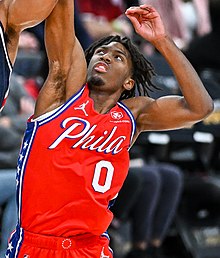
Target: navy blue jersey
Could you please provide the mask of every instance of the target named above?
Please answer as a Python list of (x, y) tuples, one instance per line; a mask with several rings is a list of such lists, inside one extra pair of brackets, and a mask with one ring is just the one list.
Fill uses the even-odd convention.
[(1, 111), (5, 104), (9, 91), (9, 84), (10, 76), (12, 71), (12, 67), (8, 54), (5, 41), (5, 36), (3, 27), (1, 21), (0, 23), (0, 111)]

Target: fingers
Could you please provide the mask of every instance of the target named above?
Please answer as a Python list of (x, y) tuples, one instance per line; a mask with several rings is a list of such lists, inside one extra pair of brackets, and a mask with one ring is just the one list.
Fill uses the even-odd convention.
[(152, 11), (152, 9), (141, 8), (139, 7), (137, 8), (133, 8), (126, 11), (125, 14), (130, 20), (135, 18), (139, 20), (139, 22), (146, 20), (152, 20), (159, 17), (159, 15), (156, 11)]
[(139, 15), (135, 13), (133, 14), (126, 14), (127, 18), (131, 21), (135, 29), (139, 27), (140, 23), (140, 15)]
[(156, 11), (156, 10), (153, 6), (145, 4), (139, 6), (141, 7), (139, 8), (147, 10), (151, 12)]
[(125, 14), (128, 15), (133, 15), (135, 14), (142, 15), (146, 14), (144, 15), (151, 13), (156, 12), (156, 11), (152, 6), (144, 4), (145, 5), (135, 6), (131, 7), (126, 10)]

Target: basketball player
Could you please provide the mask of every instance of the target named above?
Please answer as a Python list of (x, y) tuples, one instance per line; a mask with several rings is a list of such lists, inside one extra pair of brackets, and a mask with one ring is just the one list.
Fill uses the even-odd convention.
[(38, 97), (34, 114), (28, 121), (27, 128), (18, 160), (17, 175), (17, 197), (19, 214), (17, 227), (10, 240), (6, 257), (55, 258), (67, 257), (76, 258), (109, 258), (113, 257), (109, 244), (107, 229), (112, 220), (113, 216), (109, 208), (122, 186), (127, 174), (129, 165), (129, 149), (137, 137), (142, 131), (176, 129), (190, 126), (206, 117), (213, 109), (213, 103), (194, 70), (187, 60), (166, 34), (161, 18), (155, 9), (147, 5), (132, 7), (126, 11), (126, 15), (131, 21), (138, 34), (153, 44), (163, 55), (171, 66), (178, 80), (184, 96), (167, 96), (156, 100), (145, 96), (134, 97), (135, 88), (141, 93), (146, 93), (151, 86), (150, 76), (153, 72), (151, 65), (137, 50), (127, 38), (122, 39), (117, 36), (110, 36), (94, 43), (86, 52), (86, 58), (75, 35), (73, 25), (73, 0), (60, 0), (46, 22), (46, 43), (49, 61), (49, 75)]
[(21, 31), (28, 27), (34, 26), (47, 17), (52, 10), (58, 0), (51, 0), (47, 1), (41, 0), (36, 1), (30, 0), (29, 1), (23, 0), (0, 0), (0, 64), (0, 111), (1, 111), (6, 101), (9, 91), (9, 81), (16, 55), (18, 46), (19, 35)]

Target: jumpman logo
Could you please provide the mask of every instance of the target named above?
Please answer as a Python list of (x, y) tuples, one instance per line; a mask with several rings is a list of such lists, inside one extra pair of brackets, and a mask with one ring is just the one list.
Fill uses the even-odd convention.
[(109, 258), (109, 256), (105, 255), (104, 252), (104, 248), (103, 246), (100, 258)]
[(73, 108), (76, 110), (82, 110), (84, 112), (85, 116), (89, 116), (88, 115), (85, 109), (87, 104), (89, 103), (89, 100), (86, 100), (88, 101), (82, 104), (77, 107)]

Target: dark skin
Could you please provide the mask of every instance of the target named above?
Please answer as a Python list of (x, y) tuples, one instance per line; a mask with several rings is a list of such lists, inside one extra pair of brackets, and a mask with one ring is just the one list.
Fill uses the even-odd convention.
[[(116, 42), (110, 44), (97, 49), (94, 54), (90, 62), (88, 69), (88, 75), (87, 79), (89, 86), (92, 90), (90, 96), (94, 101), (96, 110), (100, 110), (99, 113), (106, 113), (114, 106), (118, 99), (113, 98), (117, 96), (115, 93), (121, 94), (121, 89), (116, 85), (122, 85), (126, 80), (126, 84), (124, 84), (125, 89), (130, 90), (134, 84), (134, 80), (130, 78), (131, 74), (132, 65), (130, 57), (130, 54), (124, 46)], [(103, 107), (99, 107), (98, 104), (105, 101), (110, 104)], [(101, 81), (101, 85), (96, 85), (94, 79)], [(99, 69), (99, 67), (104, 67), (104, 69)], [(103, 94), (99, 94), (101, 89)], [(108, 98), (109, 95), (112, 98)], [(114, 78), (114, 80), (111, 79)]]
[(48, 1), (40, 0), (36, 1), (30, 0), (29, 1), (23, 0), (0, 0), (0, 20), (3, 26), (8, 39), (7, 46), (8, 53), (12, 64), (14, 64), (17, 52), (19, 36), (22, 31), (27, 28), (36, 25), (45, 19), (50, 14), (57, 2), (57, 0), (46, 0)]
[[(101, 114), (108, 112), (117, 102), (122, 92), (126, 89), (131, 89), (134, 85), (134, 81), (132, 77), (132, 66), (130, 54), (126, 48), (119, 43), (112, 43), (97, 50), (92, 58), (87, 71), (85, 56), (79, 43), (75, 36), (75, 32), (73, 26), (73, 5), (72, 0), (60, 0), (47, 20), (46, 31), (46, 43), (50, 67), (50, 72), (47, 80), (38, 98), (34, 116), (36, 117), (54, 109), (62, 104), (81, 88), (86, 81), (89, 83), (90, 95), (94, 102), (94, 109)], [(134, 97), (123, 101), (131, 111), (136, 119), (137, 127), (135, 138), (143, 131), (154, 130), (167, 130), (188, 127), (203, 119), (213, 111), (213, 102), (203, 85), (197, 74), (187, 59), (167, 35), (161, 18), (158, 13), (153, 7), (146, 5), (142, 5), (129, 8), (125, 13), (132, 23), (137, 33), (152, 44), (166, 59), (173, 71), (179, 83), (183, 96), (167, 96), (156, 99), (145, 97)]]

